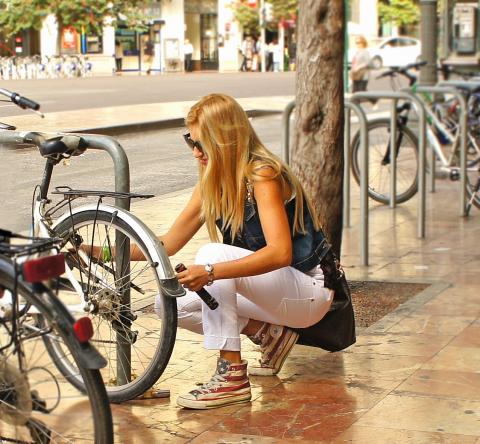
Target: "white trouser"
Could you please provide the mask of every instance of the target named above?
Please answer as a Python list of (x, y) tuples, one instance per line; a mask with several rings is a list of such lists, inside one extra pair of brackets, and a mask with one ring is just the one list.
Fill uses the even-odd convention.
[[(204, 344), (207, 349), (240, 351), (240, 334), (250, 319), (296, 328), (305, 328), (318, 322), (328, 311), (332, 301), (330, 290), (325, 288), (322, 280), (317, 280), (291, 267), (285, 267), (265, 274), (247, 277), (218, 280), (205, 289), (220, 303), (216, 310), (211, 310), (204, 304), (196, 293), (187, 290), (187, 295), (177, 299), (178, 315), (178, 326), (204, 335)], [(250, 255), (251, 251), (228, 245), (217, 243), (212, 243), (201, 247), (196, 256), (196, 264), (216, 263), (235, 260)]]

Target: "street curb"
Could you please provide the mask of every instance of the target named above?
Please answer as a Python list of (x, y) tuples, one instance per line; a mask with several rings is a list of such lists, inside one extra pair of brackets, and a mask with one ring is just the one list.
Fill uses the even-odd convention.
[[(64, 132), (95, 134), (106, 135), (112, 136), (143, 131), (161, 130), (163, 129), (183, 127), (185, 119), (183, 118), (172, 118), (155, 121), (151, 121), (137, 122), (119, 125), (109, 125), (91, 128), (73, 129), (68, 130)], [(276, 110), (265, 110), (253, 109), (251, 110), (246, 110), (247, 117), (259, 117), (278, 114), (280, 114), (284, 111)]]

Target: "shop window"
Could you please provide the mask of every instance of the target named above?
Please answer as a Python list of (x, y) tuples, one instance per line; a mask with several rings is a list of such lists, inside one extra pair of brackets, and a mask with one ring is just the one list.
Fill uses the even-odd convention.
[(101, 36), (91, 35), (87, 35), (86, 38), (86, 53), (101, 53), (103, 49), (102, 46), (102, 40)]
[(131, 30), (125, 29), (117, 29), (115, 33), (115, 40), (121, 42), (122, 47), (124, 56), (135, 56), (139, 55), (138, 38), (136, 32)]

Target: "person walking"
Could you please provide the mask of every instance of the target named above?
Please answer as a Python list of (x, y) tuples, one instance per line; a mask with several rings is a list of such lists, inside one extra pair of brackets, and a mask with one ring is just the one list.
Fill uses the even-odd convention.
[[(178, 397), (177, 404), (185, 408), (206, 409), (251, 401), (251, 390), (248, 374), (265, 376), (276, 375), (304, 330), (319, 326), (319, 321), (330, 317), (332, 301), (338, 293), (328, 270), (338, 273), (330, 248), (321, 230), (313, 208), (298, 180), (287, 165), (264, 146), (253, 129), (245, 112), (233, 98), (223, 94), (211, 94), (204, 97), (191, 108), (186, 118), (187, 132), (184, 139), (198, 163), (199, 179), (189, 201), (166, 234), (159, 237), (169, 256), (177, 254), (204, 224), (212, 242), (201, 247), (193, 264), (177, 274), (177, 278), (187, 291), (187, 295), (177, 299), (179, 326), (203, 335), (205, 349), (220, 350), (215, 372), (209, 381)], [(247, 361), (241, 357), (240, 333), (246, 335), (260, 347), (261, 359), (247, 371)], [(207, 309), (196, 292), (205, 286), (219, 304), (216, 310)], [(335, 319), (333, 325), (328, 324), (324, 338), (327, 342), (337, 336), (344, 323)], [(349, 332), (343, 345), (355, 342), (352, 330), (353, 314), (351, 310), (350, 321), (345, 324)], [(317, 337), (304, 343), (324, 347), (322, 340)], [(154, 305), (157, 312), (162, 309), (160, 300)], [(324, 268), (328, 256), (330, 267)], [(131, 260), (142, 260), (133, 254)], [(221, 244), (217, 230), (223, 235)]]
[(146, 75), (150, 75), (152, 67), (154, 55), (154, 47), (153, 42), (149, 39), (147, 39), (145, 43), (144, 50), (144, 59), (146, 71)]
[(121, 72), (122, 70), (123, 51), (123, 47), (122, 43), (118, 40), (116, 40), (115, 43), (115, 56), (116, 72), (117, 74)]
[(190, 39), (185, 39), (184, 42), (183, 50), (184, 54), (184, 61), (185, 65), (184, 68), (186, 72), (191, 72), (192, 70), (192, 64), (193, 50), (194, 50), (193, 46), (189, 40)]
[(367, 88), (369, 77), (369, 72), (370, 56), (367, 47), (368, 46), (366, 38), (363, 36), (357, 36), (355, 40), (356, 48), (357, 48), (352, 60), (350, 74), (352, 82), (352, 91), (353, 93), (367, 90)]

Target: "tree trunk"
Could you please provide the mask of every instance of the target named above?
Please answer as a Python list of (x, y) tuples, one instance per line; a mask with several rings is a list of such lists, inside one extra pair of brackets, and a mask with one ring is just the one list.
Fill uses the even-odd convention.
[(343, 125), (344, 121), (343, 104), (343, 94), (344, 9), (343, 0), (299, 0), (299, 16), (297, 25), (298, 39), (296, 85), (296, 107), (295, 138), (291, 157), (293, 169), (311, 199), (319, 217), (321, 225), (336, 254), (340, 258), (342, 232), (343, 180)]

